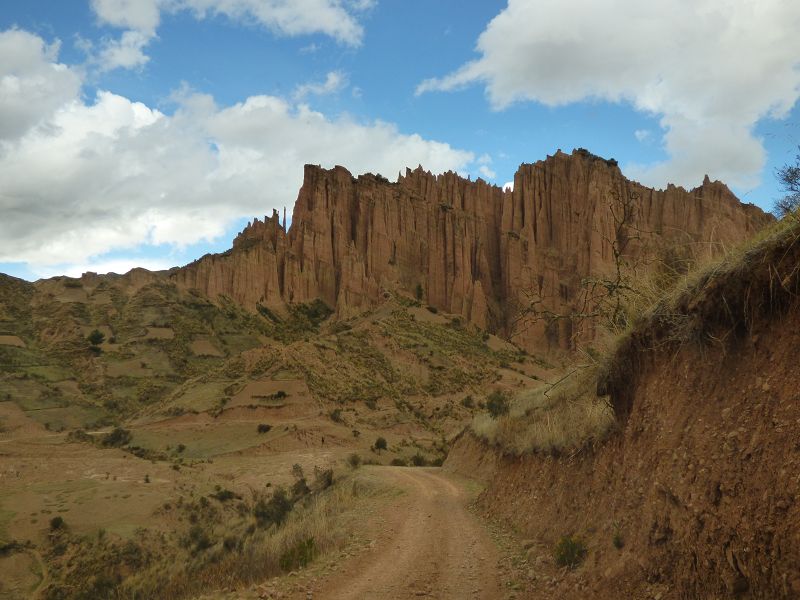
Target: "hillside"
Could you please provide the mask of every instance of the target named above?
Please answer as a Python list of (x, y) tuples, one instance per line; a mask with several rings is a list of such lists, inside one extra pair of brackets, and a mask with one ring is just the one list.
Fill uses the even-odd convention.
[[(690, 192), (674, 187), (656, 192), (624, 179), (615, 163), (578, 150), (519, 168), (514, 193), (449, 174), (435, 177), (419, 168), (391, 183), (379, 176), (352, 177), (346, 170), (308, 167), (288, 232), (275, 216), (251, 224), (235, 239), (231, 250), (170, 271), (51, 278), (31, 283), (0, 275), (0, 582), (0, 598), (189, 597), (220, 587), (262, 598), (251, 586), (319, 559), (331, 560), (357, 541), (353, 533), (388, 540), (392, 535), (360, 517), (370, 509), (403, 530), (408, 564), (418, 564), (412, 549), (423, 544), (432, 558), (435, 550), (420, 537), (430, 530), (422, 520), (405, 527), (396, 508), (432, 504), (397, 498), (404, 494), (445, 495), (450, 508), (436, 510), (449, 518), (438, 530), (457, 545), (455, 528), (467, 530), (483, 553), (501, 566), (484, 596), (527, 585), (517, 558), (493, 548), (487, 533), (464, 506), (478, 489), (463, 480), (358, 468), (363, 462), (382, 467), (441, 465), (456, 439), (457, 451), (447, 464), (457, 465), (466, 448), (491, 458), (480, 443), (460, 434), (469, 423), (485, 423), (497, 441), (519, 432), (517, 417), (542, 415), (548, 426), (522, 436), (514, 451), (526, 465), (530, 439), (556, 454), (616, 440), (617, 421), (609, 405), (582, 390), (580, 401), (536, 394), (543, 384), (560, 380), (574, 368), (576, 338), (593, 343), (599, 329), (592, 319), (576, 322), (568, 315), (586, 305), (584, 281), (624, 269), (626, 276), (651, 276), (669, 262), (671, 280), (691, 265), (710, 258), (772, 219), (756, 208), (740, 204), (723, 184), (707, 182)], [(518, 319), (532, 293), (554, 314), (561, 310), (568, 318)], [(621, 381), (637, 381), (607, 377), (618, 419), (630, 413)], [(499, 498), (516, 497), (503, 487), (515, 478), (501, 470), (492, 488)], [(464, 589), (464, 582), (433, 569), (440, 589)], [(643, 367), (619, 361), (621, 372), (647, 373)], [(502, 416), (511, 397), (529, 400)], [(407, 574), (393, 569), (391, 583), (401, 585)], [(473, 558), (461, 551), (457, 563), (472, 564)], [(549, 471), (534, 461), (534, 470), (544, 478)], [(376, 564), (393, 563), (385, 553)]]
[[(451, 453), (445, 466), (456, 471), (482, 472), (490, 483), (480, 502), (483, 510), (510, 523), (525, 535), (529, 563), (535, 567), (530, 597), (655, 598), (796, 598), (800, 593), (800, 544), (796, 535), (800, 525), (797, 428), (800, 418), (795, 350), (800, 346), (800, 276), (800, 227), (791, 217), (767, 234), (692, 276), (654, 306), (620, 342), (607, 364), (594, 375), (551, 391), (555, 403), (585, 402), (579, 398), (602, 394), (615, 410), (616, 426), (600, 437), (586, 437), (560, 449), (533, 444), (524, 449), (514, 444), (513, 432), (537, 432), (536, 421), (564, 414), (552, 406), (512, 414), (492, 432), (465, 433)], [(528, 435), (527, 442), (541, 442), (542, 436)], [(558, 569), (559, 558), (574, 568)]]

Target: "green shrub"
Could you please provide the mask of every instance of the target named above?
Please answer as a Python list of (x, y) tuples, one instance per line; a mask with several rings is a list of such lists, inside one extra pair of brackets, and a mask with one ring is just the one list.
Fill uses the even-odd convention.
[(340, 408), (335, 409), (329, 413), (331, 420), (337, 423), (341, 423), (343, 422), (342, 411)]
[(267, 433), (271, 430), (272, 426), (271, 425), (262, 423), (257, 426), (257, 431), (259, 434), (263, 434)]
[(487, 397), (486, 408), (490, 415), (495, 419), (503, 415), (508, 414), (510, 407), (510, 400), (507, 394), (501, 391), (496, 390)]
[(396, 457), (398, 458), (393, 458), (390, 463), (391, 466), (403, 466), (403, 467), (407, 466), (407, 462), (404, 458)]
[(347, 462), (351, 468), (356, 469), (361, 465), (362, 460), (359, 454), (353, 453), (348, 456)]
[(292, 507), (286, 492), (282, 487), (278, 487), (273, 493), (270, 500), (266, 501), (262, 499), (257, 502), (253, 509), (253, 513), (259, 526), (267, 528), (271, 525), (279, 526), (284, 522)]
[(283, 552), (279, 559), (279, 564), (281, 569), (286, 572), (308, 565), (314, 558), (316, 554), (314, 539), (310, 537), (300, 541)]
[(214, 493), (209, 496), (221, 502), (226, 502), (236, 498), (240, 498), (240, 496), (234, 492), (230, 490), (226, 489), (219, 489)]
[(101, 444), (106, 447), (119, 447), (124, 446), (130, 443), (132, 439), (132, 435), (131, 432), (120, 427), (117, 427), (102, 438)]
[(418, 452), (411, 457), (411, 462), (413, 466), (422, 467), (427, 466), (427, 461), (424, 456), (423, 456)]
[(585, 558), (588, 552), (587, 548), (580, 539), (570, 536), (563, 536), (556, 546), (554, 553), (555, 563), (560, 567), (566, 567), (573, 569), (580, 565)]
[(383, 450), (387, 450), (388, 445), (386, 439), (382, 437), (378, 437), (375, 442), (374, 444), (374, 448), (379, 451)]
[(65, 523), (64, 519), (60, 516), (55, 516), (50, 521), (50, 527), (51, 531), (56, 531), (61, 530), (65, 528)]
[(105, 336), (102, 332), (95, 328), (87, 337), (88, 340), (91, 345), (96, 347), (103, 343)]
[(475, 406), (473, 397), (470, 395), (468, 395), (461, 400), (461, 404), (466, 408), (471, 409)]

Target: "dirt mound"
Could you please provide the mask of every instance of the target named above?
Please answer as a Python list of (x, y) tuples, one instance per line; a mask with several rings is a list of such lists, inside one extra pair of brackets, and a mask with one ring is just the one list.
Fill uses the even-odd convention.
[[(531, 598), (800, 598), (800, 397), (796, 354), (800, 344), (800, 303), (796, 301), (798, 253), (795, 234), (785, 231), (696, 282), (669, 304), (672, 326), (657, 316), (642, 325), (621, 349), (611, 378), (605, 379), (621, 416), (620, 431), (604, 444), (569, 455), (504, 457), (494, 452), (496, 464), (489, 487), (480, 500), (483, 509), (510, 522), (531, 538), (529, 561), (537, 573), (537, 585), (526, 591)], [(486, 447), (465, 434), (445, 465), (467, 473), (486, 463)], [(556, 568), (553, 549), (564, 536), (587, 550), (585, 561), (573, 570)]]

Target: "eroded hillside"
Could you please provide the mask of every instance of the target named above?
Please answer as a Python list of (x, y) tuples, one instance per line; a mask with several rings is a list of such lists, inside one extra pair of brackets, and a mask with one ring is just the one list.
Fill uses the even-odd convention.
[(288, 232), (281, 226), (278, 215), (254, 222), (236, 238), (231, 252), (207, 256), (169, 275), (182, 287), (199, 289), (212, 299), (221, 294), (252, 310), (261, 305), (276, 311), (288, 303), (322, 299), (340, 315), (349, 316), (379, 305), (386, 291), (415, 294), (426, 303), (515, 342), (533, 352), (549, 347), (572, 348), (574, 334), (570, 321), (548, 322), (519, 320), (519, 312), (535, 298), (549, 310), (565, 314), (581, 309), (587, 298), (581, 282), (586, 278), (603, 276), (616, 269), (615, 248), (646, 271), (657, 256), (669, 254), (701, 259), (720, 254), (772, 220), (757, 207), (740, 203), (724, 184), (706, 179), (701, 186), (689, 191), (673, 186), (658, 191), (627, 180), (614, 162), (577, 149), (570, 156), (561, 152), (536, 163), (522, 165), (515, 176), (513, 192), (479, 181), (472, 182), (452, 173), (436, 176), (420, 168), (408, 171), (393, 184), (381, 176), (365, 175), (355, 178), (342, 166), (328, 171), (308, 164)]
[(620, 344), (610, 362), (581, 394), (607, 393), (617, 415), (616, 428), (599, 439), (590, 437), (566, 447), (509, 447), (509, 432), (528, 430), (545, 417), (536, 411), (517, 416), (488, 442), (473, 433), (464, 435), (446, 463), (451, 469), (484, 473), (491, 485), (480, 501), (485, 511), (506, 519), (531, 539), (526, 545), (531, 572), (530, 597), (655, 598), (794, 598), (800, 595), (799, 495), (800, 439), (800, 396), (795, 354), (800, 344), (800, 276), (800, 228), (790, 219), (764, 238), (695, 275), (650, 310)]

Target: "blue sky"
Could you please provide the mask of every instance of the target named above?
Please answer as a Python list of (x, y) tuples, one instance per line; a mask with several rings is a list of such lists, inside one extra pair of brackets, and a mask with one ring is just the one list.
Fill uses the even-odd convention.
[(618, 160), (627, 175), (659, 188), (671, 181), (691, 188), (706, 174), (727, 182), (743, 199), (768, 209), (779, 195), (774, 169), (794, 159), (800, 139), (799, 5), (781, 0), (664, 0), (644, 4), (631, 0), (525, 0), (468, 2), (448, 0), (70, 0), (3, 3), (0, 20), (0, 271), (28, 279), (87, 270), (123, 271), (136, 264), (156, 269), (185, 263), (207, 252), (223, 250), (247, 220), (293, 204), (305, 163), (342, 164), (354, 172), (379, 171), (393, 179), (404, 166), (455, 171), (502, 185), (511, 180), (518, 165), (579, 146)]

